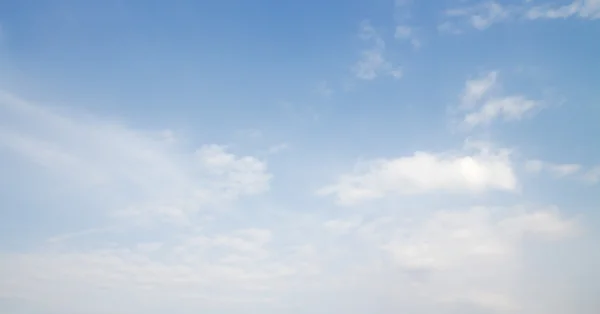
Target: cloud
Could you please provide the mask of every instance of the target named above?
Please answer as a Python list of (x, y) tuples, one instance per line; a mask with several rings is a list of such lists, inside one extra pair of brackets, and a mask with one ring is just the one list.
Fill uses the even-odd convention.
[(195, 149), (187, 149), (181, 138), (177, 138), (172, 132), (148, 132), (135, 130), (109, 120), (104, 120), (94, 117), (62, 112), (28, 102), (3, 91), (0, 95), (0, 113), (10, 121), (0, 129), (0, 147), (40, 167), (51, 175), (62, 179), (65, 189), (73, 189), (82, 193), (91, 193), (98, 198), (92, 202), (104, 208), (108, 215), (138, 219), (148, 222), (155, 216), (162, 220), (185, 223), (188, 216), (207, 206), (222, 202), (233, 201), (242, 197), (260, 194), (269, 190), (271, 176), (268, 172), (265, 162), (251, 156), (237, 156), (229, 152), (225, 146), (211, 144)]
[(409, 41), (408, 42), (415, 48), (419, 48), (421, 46), (421, 42), (416, 37), (414, 29), (412, 27), (405, 25), (397, 25), (395, 30), (395, 34), (394, 36), (396, 39)]
[(493, 91), (498, 88), (497, 78), (499, 73), (493, 71), (477, 79), (468, 80), (465, 84), (465, 89), (461, 96), (460, 110), (467, 111), (463, 119), (463, 124), (469, 128), (478, 126), (487, 125), (500, 118), (506, 121), (520, 120), (537, 108), (541, 106), (541, 102), (533, 100), (521, 95), (502, 96), (494, 94)]
[(333, 95), (334, 91), (330, 86), (328, 82), (327, 81), (323, 81), (319, 83), (316, 88), (316, 93), (324, 97), (330, 97)]
[(287, 150), (290, 149), (291, 146), (287, 143), (281, 143), (279, 144), (273, 145), (267, 148), (266, 153), (270, 155), (273, 154), (277, 154)]
[(329, 231), (335, 234), (344, 234), (348, 233), (362, 224), (362, 220), (360, 217), (353, 217), (349, 219), (338, 219), (330, 220), (324, 223), (324, 227)]
[(592, 20), (600, 18), (600, 2), (597, 0), (575, 0), (567, 5), (554, 5), (550, 4), (538, 5), (534, 5), (532, 1), (527, 1), (523, 4), (517, 5), (504, 5), (500, 2), (492, 1), (483, 2), (476, 5), (457, 8), (446, 10), (445, 15), (451, 20), (442, 22), (438, 28), (441, 32), (460, 33), (460, 26), (468, 26), (478, 30), (483, 30), (487, 29), (493, 25), (511, 20), (528, 20), (553, 19), (562, 19), (574, 17)]
[(483, 105), (479, 111), (470, 113), (465, 116), (464, 121), (468, 126), (486, 125), (498, 117), (502, 117), (506, 120), (518, 120), (522, 118), (524, 114), (539, 106), (538, 102), (526, 98), (522, 96), (511, 96), (497, 99), (490, 99)]
[(317, 191), (319, 195), (334, 195), (338, 203), (345, 205), (351, 205), (371, 199), (377, 199), (392, 194), (418, 194), (435, 192), (466, 193), (479, 193), (490, 190), (513, 191), (517, 188), (517, 180), (512, 167), (509, 150), (494, 150), (488, 146), (468, 147), (461, 152), (452, 152), (438, 153), (419, 151), (410, 156), (388, 159), (378, 159), (364, 162), (358, 165), (352, 173), (340, 176), (336, 183), (324, 187)]
[[(517, 288), (526, 281), (525, 274), (534, 270), (522, 267), (529, 248), (579, 235), (580, 227), (576, 219), (562, 217), (556, 207), (517, 206), (504, 208), (478, 207), (456, 210), (451, 209), (423, 210), (421, 215), (406, 220), (407, 212), (397, 211), (384, 220), (380, 215), (368, 218), (353, 216), (329, 220), (324, 224), (304, 224), (306, 216), (297, 214), (277, 219), (272, 229), (251, 227), (215, 232), (181, 230), (171, 237), (160, 236), (143, 241), (116, 244), (105, 243), (83, 249), (68, 245), (58, 249), (48, 247), (34, 252), (0, 253), (0, 297), (23, 299), (29, 304), (38, 304), (48, 312), (52, 310), (92, 313), (127, 313), (144, 311), (159, 314), (164, 308), (179, 309), (184, 313), (206, 310), (223, 311), (237, 311), (255, 308), (276, 313), (297, 302), (297, 298), (315, 293), (365, 300), (367, 290), (380, 296), (377, 300), (424, 311), (432, 308), (438, 313), (450, 313), (454, 306), (465, 304), (484, 310), (508, 311), (537, 305), (536, 299), (526, 298)], [(305, 307), (313, 297), (297, 304)], [(324, 226), (328, 233), (318, 232)]]
[(446, 10), (445, 15), (452, 18), (467, 19), (467, 23), (472, 27), (479, 30), (484, 30), (494, 24), (505, 20), (510, 17), (510, 11), (500, 4), (494, 1), (488, 1), (477, 5), (468, 7)]
[[(390, 265), (397, 271), (388, 273), (386, 289), (397, 292), (396, 296), (409, 294), (408, 303), (417, 304), (422, 303), (418, 312), (456, 313), (456, 308), (471, 308), (474, 313), (523, 313), (540, 311), (539, 305), (519, 289), (526, 281), (528, 271), (522, 268), (524, 258), (532, 244), (541, 245), (558, 241), (565, 241), (580, 234), (581, 227), (576, 218), (564, 218), (556, 207), (517, 206), (513, 207), (472, 207), (467, 209), (426, 211), (420, 218), (407, 221), (398, 219), (404, 214), (396, 215), (393, 221), (370, 229), (370, 233), (381, 234), (381, 237), (373, 236), (365, 238), (368, 243), (377, 247), (389, 256)], [(431, 307), (428, 312), (422, 304), (427, 304)], [(370, 221), (364, 221), (362, 225), (368, 225)]]
[(595, 166), (587, 171), (584, 175), (584, 179), (589, 182), (592, 183), (596, 183), (600, 182), (600, 166)]
[(600, 166), (585, 167), (580, 164), (574, 163), (554, 163), (536, 159), (526, 160), (525, 168), (528, 172), (536, 174), (549, 173), (555, 177), (564, 178), (566, 177), (578, 180), (585, 183), (594, 184), (600, 182)]
[[(151, 116), (132, 123), (83, 111), (85, 104), (58, 108), (0, 91), (0, 220), (0, 313), (74, 314), (251, 313), (306, 313), (531, 314), (598, 313), (599, 270), (598, 221), (594, 219), (595, 185), (567, 196), (561, 185), (527, 186), (531, 180), (521, 180), (521, 171), (600, 182), (600, 166), (555, 162), (555, 156), (524, 157), (509, 139), (514, 133), (484, 126), (531, 116), (544, 104), (532, 98), (524, 83), (517, 92), (503, 90), (504, 72), (491, 71), (465, 81), (464, 89), (454, 91), (458, 120), (472, 136), (486, 137), (486, 141), (464, 140), (464, 146), (439, 148), (464, 136), (444, 129), (444, 104), (418, 106), (423, 91), (443, 100), (452, 83), (427, 76), (443, 49), (418, 56), (413, 66), (425, 66), (423, 76), (400, 90), (390, 83), (349, 94), (334, 93), (327, 81), (312, 87), (305, 96), (328, 104), (332, 118), (308, 129), (306, 123), (287, 123), (277, 108), (257, 107), (248, 97), (223, 74), (207, 88), (218, 93), (181, 94), (180, 84), (163, 84), (164, 90), (148, 95), (137, 92), (134, 103), (142, 103), (156, 93), (173, 102), (215, 97), (225, 90), (249, 106), (224, 123), (194, 125), (193, 134), (142, 124), (162, 117), (122, 99), (129, 112)], [(353, 74), (364, 80), (402, 76), (402, 69), (391, 62), (395, 56), (390, 46), (413, 44), (425, 29), (410, 20), (409, 0), (397, 0), (390, 37), (398, 39), (393, 45), (367, 21), (361, 24), (360, 36), (366, 48)], [(488, 29), (498, 23), (524, 18), (525, 11), (504, 2), (485, 2), (471, 9), (448, 11), (439, 29), (458, 33), (467, 28)], [(273, 68), (256, 77), (256, 85), (280, 96), (303, 87), (297, 82), (315, 82), (309, 67), (295, 79), (272, 86)], [(297, 94), (286, 114), (302, 120), (315, 117), (313, 108)], [(39, 65), (36, 73), (49, 78), (51, 68), (25, 51), (19, 65)], [(161, 63), (163, 71), (171, 66), (199, 64), (181, 58), (187, 55), (202, 59), (202, 55), (176, 53), (177, 64)], [(254, 74), (256, 67), (239, 69), (249, 62), (233, 62), (234, 66), (217, 69)], [(355, 151), (373, 157), (339, 169)], [(552, 143), (554, 138), (535, 139), (535, 131), (524, 140), (537, 147)], [(478, 59), (466, 55), (444, 71), (451, 76), (462, 63)], [(419, 23), (429, 20), (420, 16), (435, 5), (430, 2), (418, 9)], [(186, 51), (183, 46), (160, 50), (161, 61), (172, 51)], [(360, 149), (360, 136), (366, 132), (373, 141)], [(28, 76), (23, 71), (10, 85), (24, 83)], [(416, 151), (400, 147), (417, 141), (422, 146)], [(127, 83), (119, 85), (125, 98), (130, 92)], [(259, 128), (235, 132), (248, 123)], [(274, 96), (249, 88), (261, 98)], [(402, 108), (381, 109), (381, 104), (393, 104)], [(370, 100), (376, 107), (355, 107)], [(490, 144), (499, 139), (509, 142), (500, 146)], [(243, 124), (229, 131), (223, 128), (236, 123)], [(264, 142), (275, 134), (279, 142)], [(547, 120), (530, 127), (547, 127)], [(98, 86), (80, 86), (87, 92)], [(189, 67), (184, 76), (198, 72)], [(565, 135), (580, 135), (581, 128)], [(151, 55), (144, 63), (153, 64)]]
[(468, 80), (465, 84), (465, 89), (461, 97), (461, 104), (466, 108), (472, 108), (482, 99), (484, 95), (488, 94), (492, 88), (496, 83), (497, 78), (498, 74), (495, 70), (488, 73), (488, 74), (477, 79)]
[(457, 35), (462, 33), (462, 30), (455, 25), (455, 24), (448, 21), (447, 21), (440, 23), (437, 27), (438, 32), (450, 34)]
[(435, 212), (428, 218), (396, 236), (382, 248), (390, 254), (395, 264), (409, 274), (422, 274), (412, 278), (415, 282), (414, 288), (419, 294), (425, 296), (432, 302), (440, 302), (450, 304), (469, 304), (478, 308), (483, 312), (492, 311), (507, 313), (515, 311), (522, 312), (529, 302), (516, 292), (520, 283), (517, 266), (522, 254), (521, 247), (525, 245), (525, 237), (530, 235), (541, 240), (556, 240), (576, 235), (579, 228), (576, 221), (562, 218), (555, 208), (497, 208), (475, 207), (470, 209), (457, 211), (443, 210)]
[(511, 260), (518, 254), (517, 247), (526, 235), (530, 234), (542, 239), (555, 239), (575, 235), (578, 228), (575, 221), (561, 218), (556, 208), (540, 209), (529, 211), (514, 209), (495, 210), (491, 208), (476, 207), (465, 211), (437, 211), (421, 225), (414, 230), (409, 231), (407, 236), (400, 237), (391, 241), (385, 247), (400, 266), (408, 270), (417, 269), (431, 271), (443, 271), (458, 267), (462, 267), (471, 262), (478, 261), (500, 264)]
[(562, 177), (572, 175), (580, 171), (582, 167), (578, 164), (559, 164), (551, 163), (539, 160), (528, 160), (525, 166), (527, 171), (535, 173), (539, 173), (545, 171), (549, 172), (557, 176)]
[[(303, 265), (309, 256), (305, 253), (292, 247), (285, 256), (280, 252), (273, 256), (269, 248), (272, 236), (269, 230), (259, 229), (244, 229), (211, 236), (196, 236), (188, 235), (180, 241), (169, 245), (162, 243), (140, 244), (134, 247), (99, 247), (81, 251), (69, 250), (28, 253), (0, 254), (0, 296), (6, 298), (18, 298), (41, 304), (47, 309), (70, 309), (75, 312), (96, 313), (125, 313), (146, 309), (154, 313), (160, 312), (160, 307), (166, 304), (182, 304), (181, 309), (190, 312), (194, 309), (235, 308), (264, 304), (272, 304), (280, 289), (289, 288), (297, 276), (310, 277), (312, 269)], [(95, 300), (111, 297), (113, 302), (99, 303)], [(56, 282), (61, 282), (60, 288), (55, 287)], [(67, 305), (63, 302), (66, 298), (70, 300)]]
[(360, 24), (359, 38), (366, 42), (370, 42), (372, 46), (361, 53), (362, 57), (352, 68), (353, 71), (356, 77), (363, 80), (371, 80), (375, 79), (381, 75), (391, 75), (396, 78), (401, 78), (401, 69), (395, 66), (385, 58), (386, 45), (383, 39), (367, 19)]
[(563, 19), (571, 17), (578, 17), (584, 19), (596, 19), (600, 18), (600, 1), (596, 0), (576, 0), (571, 3), (566, 5), (560, 6), (545, 5), (532, 7), (528, 9), (525, 15), (526, 18), (531, 20), (542, 19)]

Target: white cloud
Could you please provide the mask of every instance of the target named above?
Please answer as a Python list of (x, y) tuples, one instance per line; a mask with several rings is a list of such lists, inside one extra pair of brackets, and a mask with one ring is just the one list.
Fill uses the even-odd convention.
[[(277, 121), (262, 128), (236, 134), (251, 144), (269, 138), (268, 132), (279, 132), (276, 136), (293, 136), (295, 152), (278, 156), (276, 169), (284, 171), (275, 182), (266, 161), (235, 149), (239, 145), (195, 144), (174, 131), (144, 130), (111, 120), (28, 102), (6, 93), (0, 94), (0, 220), (17, 223), (3, 230), (0, 252), (0, 313), (60, 314), (259, 313), (337, 313), (534, 314), (597, 313), (599, 281), (596, 224), (592, 215), (573, 206), (562, 190), (535, 191), (534, 200), (553, 199), (565, 205), (564, 213), (554, 206), (512, 205), (533, 203), (516, 174), (524, 159), (516, 159), (512, 151), (481, 142), (466, 141), (464, 148), (447, 151), (424, 146), (421, 151), (390, 155), (361, 162), (317, 191), (343, 205), (365, 204), (357, 209), (342, 208), (314, 195), (315, 179), (337, 167), (339, 160), (357, 142), (328, 146), (328, 139), (314, 139), (314, 132), (302, 132), (302, 125), (283, 126)], [(468, 81), (458, 101), (461, 122), (473, 127), (501, 120), (521, 119), (541, 104), (522, 95), (501, 95), (500, 75), (494, 71)], [(383, 76), (402, 77), (402, 69), (389, 62), (385, 42), (370, 24), (363, 22), (360, 37), (371, 44), (355, 74), (366, 80)], [(593, 168), (529, 159), (524, 166), (527, 171), (587, 179), (591, 183), (600, 182), (600, 166)], [(482, 29), (514, 17), (510, 7), (489, 2), (473, 12), (452, 12), (470, 26)], [(450, 140), (457, 134), (439, 135), (439, 124), (431, 122), (422, 130), (429, 143)], [(328, 126), (336, 132), (372, 117), (353, 114)], [(414, 40), (414, 24), (402, 23), (396, 30), (397, 39)], [(263, 143), (258, 155), (269, 157), (290, 147), (285, 143), (273, 146)], [(589, 187), (589, 200), (574, 200), (585, 208), (593, 206), (595, 187)], [(202, 125), (196, 127), (203, 137), (223, 129)], [(307, 106), (295, 106), (295, 115), (315, 114)], [(315, 92), (330, 96), (329, 85), (324, 81)], [(400, 138), (416, 135), (384, 127), (387, 136), (395, 130)], [(452, 21), (446, 30), (454, 32), (461, 21)], [(399, 7), (411, 0), (395, 0)], [(387, 145), (403, 145), (405, 139)], [(385, 202), (366, 202), (389, 197)], [(589, 223), (589, 232), (580, 232)]]
[(539, 101), (532, 100), (522, 95), (500, 96), (493, 93), (499, 83), (497, 81), (498, 73), (493, 71), (477, 79), (468, 80), (465, 85), (465, 89), (461, 96), (461, 102), (460, 109), (466, 112), (462, 122), (469, 128), (482, 125), (487, 125), (500, 118), (506, 121), (520, 120), (535, 109), (542, 105)]
[(353, 217), (349, 219), (338, 219), (330, 220), (324, 223), (324, 227), (329, 231), (335, 234), (345, 234), (351, 231), (361, 225), (362, 221), (361, 217)]
[(492, 1), (487, 3), (483, 5), (481, 11), (471, 16), (470, 19), (472, 26), (477, 29), (482, 30), (487, 28), (491, 25), (507, 18), (509, 13), (498, 3)]
[(486, 125), (498, 117), (502, 117), (506, 120), (520, 120), (526, 113), (539, 106), (538, 102), (526, 98), (522, 96), (509, 96), (503, 98), (493, 99), (489, 99), (478, 111), (469, 113), (465, 116), (464, 121), (468, 126)]
[[(313, 269), (305, 268), (306, 257), (292, 250), (287, 256), (272, 256), (268, 248), (271, 237), (270, 230), (248, 229), (221, 235), (192, 237), (188, 236), (175, 245), (155, 244), (140, 244), (135, 249), (125, 247), (88, 249), (84, 251), (52, 251), (22, 254), (0, 254), (0, 297), (24, 299), (28, 302), (41, 304), (47, 309), (67, 309), (87, 313), (94, 310), (98, 313), (131, 313), (132, 309), (138, 311), (147, 307), (152, 311), (164, 304), (174, 304), (186, 311), (219, 308), (234, 308), (238, 309), (262, 303), (272, 304), (279, 290), (290, 286), (298, 276), (307, 277)], [(95, 300), (109, 298), (114, 301), (100, 304)], [(282, 263), (287, 257), (291, 261)]]
[(478, 207), (467, 210), (438, 211), (420, 223), (408, 227), (402, 225), (402, 231), (381, 247), (390, 254), (395, 264), (409, 274), (422, 274), (413, 278), (413, 289), (433, 302), (439, 302), (453, 304), (470, 304), (479, 308), (484, 312), (496, 310), (500, 313), (523, 312), (530, 301), (522, 297), (517, 291), (519, 284), (519, 268), (525, 237), (529, 235), (541, 240), (555, 240), (576, 235), (579, 228), (575, 220), (562, 218), (554, 208), (530, 208), (526, 210), (522, 208), (492, 208)]
[(600, 1), (596, 0), (576, 0), (569, 4), (560, 6), (545, 5), (532, 7), (527, 10), (525, 17), (532, 20), (539, 19), (562, 19), (572, 17), (578, 17), (584, 19), (596, 19), (600, 18)]
[(402, 39), (406, 39), (411, 37), (413, 33), (413, 31), (411, 27), (403, 25), (399, 25), (397, 26), (396, 27), (395, 34), (395, 38)]
[(250, 156), (237, 156), (227, 152), (226, 147), (217, 145), (205, 145), (196, 150), (188, 150), (171, 132), (155, 133), (134, 130), (113, 122), (63, 113), (30, 103), (4, 92), (0, 96), (0, 112), (12, 121), (0, 128), (0, 147), (42, 167), (65, 183), (65, 189), (74, 189), (79, 193), (90, 193), (97, 196), (91, 203), (105, 208), (108, 214), (132, 217), (148, 222), (155, 216), (185, 224), (188, 214), (196, 212), (203, 207), (220, 202), (236, 200), (240, 197), (259, 194), (268, 191), (271, 177), (264, 162)]
[(266, 154), (277, 154), (287, 150), (290, 149), (290, 145), (287, 143), (282, 143), (274, 145), (273, 145), (269, 147), (268, 148), (266, 152), (268, 153)]
[(513, 171), (509, 151), (479, 147), (474, 150), (470, 149), (456, 153), (449, 152), (445, 153), (417, 152), (410, 156), (388, 159), (379, 159), (366, 162), (358, 165), (354, 172), (341, 176), (336, 183), (325, 187), (317, 192), (321, 195), (334, 195), (340, 204), (349, 205), (372, 199), (376, 199), (392, 194), (416, 194), (440, 191), (455, 193), (479, 193), (490, 190), (500, 190), (511, 191), (517, 189), (517, 180)]
[(359, 38), (360, 38), (364, 41), (373, 43), (371, 47), (361, 52), (362, 58), (353, 66), (352, 70), (357, 78), (365, 80), (372, 80), (381, 75), (391, 75), (398, 79), (399, 77), (396, 67), (385, 58), (386, 45), (384, 40), (367, 19), (360, 24)]
[(515, 237), (521, 238), (528, 234), (541, 238), (551, 239), (568, 237), (578, 234), (578, 228), (576, 220), (563, 220), (560, 216), (557, 208), (550, 208), (528, 213), (519, 213), (513, 217), (506, 218), (499, 222), (499, 225), (506, 234)]
[(411, 27), (406, 25), (397, 25), (395, 31), (394, 37), (397, 39), (401, 40), (405, 40), (409, 42), (415, 48), (419, 48), (421, 45), (421, 43), (416, 36), (414, 29), (414, 28)]
[(455, 24), (448, 21), (447, 21), (440, 23), (437, 27), (438, 32), (457, 35), (462, 33), (461, 29), (456, 26)]
[(316, 88), (316, 93), (324, 97), (330, 97), (333, 95), (334, 91), (330, 86), (328, 82), (327, 81), (323, 81), (319, 83)]
[(536, 159), (526, 160), (525, 169), (529, 172), (537, 174), (542, 173), (549, 173), (557, 177), (567, 177), (579, 180), (585, 183), (594, 184), (600, 182), (600, 166), (585, 167), (579, 164), (573, 163), (567, 163), (563, 164), (557, 163), (553, 163)]
[(505, 20), (510, 17), (510, 13), (508, 9), (502, 6), (501, 4), (494, 1), (488, 1), (477, 5), (469, 7), (448, 10), (445, 12), (446, 16), (454, 18), (466, 18), (470, 26), (479, 30), (483, 30), (494, 24)]
[(441, 270), (448, 270), (476, 260), (494, 263), (501, 263), (513, 258), (517, 251), (516, 245), (529, 233), (539, 237), (554, 239), (574, 235), (577, 229), (576, 222), (569, 220), (563, 220), (555, 208), (536, 210), (531, 212), (510, 209), (496, 210), (488, 208), (473, 208), (466, 211), (438, 211), (422, 225), (408, 232), (408, 236), (404, 236), (393, 240), (385, 246), (399, 265), (408, 269)]
[(592, 183), (596, 183), (600, 182), (600, 166), (595, 166), (587, 171), (584, 175), (584, 179), (589, 182)]
[(378, 77), (381, 73), (389, 70), (390, 65), (385, 59), (383, 55), (383, 51), (379, 49), (373, 49), (371, 50), (363, 51), (361, 60), (357, 62), (353, 69), (357, 78), (365, 80), (372, 80)]
[(477, 104), (483, 97), (485, 95), (489, 93), (492, 87), (496, 84), (497, 76), (497, 71), (491, 71), (486, 75), (476, 79), (467, 80), (465, 84), (465, 89), (461, 97), (461, 103), (463, 107), (467, 108), (471, 108)]
[(442, 27), (438, 27), (438, 30), (447, 32), (451, 25), (455, 33), (460, 32), (456, 25), (458, 24), (467, 25), (478, 30), (484, 30), (495, 24), (512, 20), (523, 19), (527, 20), (550, 19), (562, 19), (574, 17), (591, 20), (600, 18), (600, 1), (596, 0), (575, 0), (568, 4), (560, 5), (547, 4), (539, 5), (534, 5), (533, 1), (527, 1), (520, 5), (504, 5), (500, 2), (488, 1), (477, 5), (446, 10), (445, 15), (454, 22), (446, 21), (439, 25), (445, 25)]
[[(241, 311), (256, 307), (270, 313), (279, 312), (303, 295), (299, 307), (323, 299), (305, 298), (311, 293), (369, 299), (364, 293), (368, 289), (384, 302), (386, 294), (376, 290), (384, 286), (391, 303), (397, 306), (409, 306), (422, 312), (433, 307), (435, 313), (445, 313), (459, 303), (487, 310), (506, 311), (525, 308), (538, 303), (525, 297), (518, 290), (527, 271), (536, 271), (524, 267), (523, 258), (535, 240), (553, 241), (576, 235), (580, 227), (575, 220), (561, 217), (556, 208), (518, 206), (514, 208), (497, 208), (479, 207), (457, 210), (426, 210), (414, 219), (405, 219), (406, 212), (397, 211), (387, 218), (377, 216), (367, 219), (356, 216), (338, 218), (300, 228), (305, 217), (297, 214), (276, 220), (277, 229), (245, 228), (213, 233), (202, 231), (192, 232), (178, 231), (175, 237), (158, 236), (154, 241), (122, 242), (116, 245), (109, 242), (83, 249), (67, 245), (58, 250), (49, 247), (29, 253), (0, 253), (0, 298), (15, 299), (42, 306), (47, 311), (97, 313), (159, 313), (162, 307), (188, 312), (209, 311)], [(323, 227), (332, 233), (319, 233)]]
[(581, 170), (581, 165), (577, 164), (559, 164), (551, 163), (539, 160), (528, 160), (525, 165), (527, 171), (535, 173), (539, 173), (543, 171), (547, 171), (557, 176), (563, 177), (575, 174)]

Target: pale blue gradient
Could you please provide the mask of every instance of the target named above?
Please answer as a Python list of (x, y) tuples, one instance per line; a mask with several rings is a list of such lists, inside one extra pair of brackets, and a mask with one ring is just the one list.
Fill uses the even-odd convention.
[[(600, 304), (588, 296), (600, 293), (597, 253), (592, 252), (599, 240), (600, 171), (595, 182), (590, 176), (600, 159), (600, 20), (575, 14), (559, 18), (528, 20), (522, 12), (535, 5), (558, 7), (571, 1), (498, 1), (507, 11), (483, 30), (472, 26), (468, 17), (451, 17), (447, 10), (474, 7), (486, 1), (328, 1), (132, 1), (17, 0), (0, 2), (0, 92), (13, 98), (0, 98), (0, 256), (12, 270), (18, 255), (38, 261), (41, 254), (95, 254), (100, 250), (131, 251), (141, 243), (162, 241), (167, 248), (193, 236), (239, 235), (236, 230), (251, 228), (270, 230), (269, 252), (261, 264), (243, 261), (246, 271), (285, 265), (302, 274), (282, 283), (263, 280), (272, 289), (250, 293), (253, 302), (263, 297), (275, 300), (239, 307), (164, 299), (142, 306), (121, 298), (109, 288), (90, 298), (102, 306), (92, 313), (110, 313), (112, 300), (126, 313), (199, 313), (360, 313), (535, 313), (597, 313)], [(531, 210), (555, 206), (563, 219), (577, 219), (577, 238), (541, 244), (525, 236), (516, 250), (532, 252), (503, 270), (524, 282), (516, 298), (539, 299), (539, 308), (510, 308), (507, 301), (468, 293), (482, 284), (469, 276), (427, 277), (438, 270), (405, 270), (380, 251), (393, 238), (417, 239), (440, 210), (463, 211), (474, 206), (494, 208), (524, 208)], [(336, 194), (320, 195), (320, 188), (335, 185), (344, 174), (352, 175), (357, 163), (412, 156), (417, 150), (441, 156), (471, 154), (464, 147), (466, 139), (482, 141), (511, 150), (510, 165), (518, 184), (509, 188), (455, 193), (440, 190), (427, 181), (423, 193), (403, 194), (393, 183), (371, 183), (376, 188), (393, 184), (386, 194), (347, 207), (336, 203)], [(492, 71), (498, 71), (497, 97), (520, 95), (543, 104), (517, 121), (494, 120), (491, 124), (467, 130), (456, 125), (464, 116), (458, 110), (466, 81), (477, 79)], [(236, 184), (236, 179), (208, 179), (195, 163), (198, 149), (216, 143), (241, 160), (245, 156), (267, 168), (248, 174), (250, 182), (225, 197), (217, 184)], [(0, 277), (0, 313), (84, 313), (86, 305), (40, 299), (36, 290), (30, 298), (11, 294), (12, 286), (29, 283)], [(38, 152), (28, 156), (17, 148), (20, 144), (11, 133), (47, 140), (84, 161), (80, 168), (53, 165), (40, 166), (34, 162)], [(373, 48), (373, 43), (358, 36), (363, 25), (370, 25), (384, 44), (383, 56), (390, 66), (401, 68), (402, 78), (394, 78), (385, 67), (372, 79), (360, 79), (353, 70), (364, 51)], [(163, 202), (193, 208), (185, 212), (186, 223), (168, 221), (162, 215), (148, 212), (124, 218), (113, 213), (124, 206)], [(331, 234), (323, 224), (333, 220), (357, 220), (353, 230), (389, 216), (392, 225), (341, 237)], [(578, 164), (579, 171), (561, 176), (545, 171), (533, 173), (525, 168), (528, 159), (557, 164)], [(238, 286), (223, 279), (223, 285), (205, 287), (211, 296), (238, 297)], [(452, 300), (411, 299), (414, 282), (428, 282), (423, 290)], [(418, 46), (393, 36), (398, 24), (411, 27)], [(224, 238), (209, 240), (224, 246), (202, 256), (217, 266), (228, 242)], [(447, 295), (437, 290), (445, 279), (463, 287), (466, 295)], [(204, 201), (185, 193), (205, 184), (216, 200)], [(173, 251), (144, 254), (153, 262), (176, 263)], [(456, 260), (458, 273), (472, 261), (451, 252), (435, 258)], [(110, 175), (109, 183), (96, 183), (84, 171)], [(507, 230), (489, 227), (497, 242), (511, 246), (514, 240), (496, 239)], [(438, 29), (444, 22), (453, 22), (461, 34), (451, 34)], [(504, 278), (492, 278), (488, 287), (509, 290)], [(265, 189), (246, 191), (263, 183), (263, 174), (271, 176)], [(321, 276), (312, 277), (306, 266), (319, 267)], [(225, 175), (247, 164), (239, 162), (225, 170)], [(426, 233), (422, 241), (439, 240), (436, 234)], [(175, 143), (159, 137), (168, 129)], [(75, 125), (65, 132), (60, 121)], [(61, 286), (56, 276), (48, 281)]]

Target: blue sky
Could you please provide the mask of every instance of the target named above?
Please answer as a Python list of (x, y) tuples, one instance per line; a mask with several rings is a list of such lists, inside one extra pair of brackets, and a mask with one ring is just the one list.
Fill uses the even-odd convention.
[(596, 0), (529, 1), (358, 1), (56, 1), (0, 1), (0, 238), (0, 311), (10, 313), (271, 313), (598, 313), (599, 278), (600, 176), (600, 95), (596, 87), (600, 82), (600, 2)]

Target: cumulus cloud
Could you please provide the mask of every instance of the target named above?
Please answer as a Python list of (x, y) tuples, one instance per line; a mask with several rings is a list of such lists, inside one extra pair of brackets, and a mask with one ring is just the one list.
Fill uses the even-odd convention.
[(510, 151), (503, 149), (491, 149), (488, 145), (476, 147), (466, 147), (465, 151), (438, 153), (421, 151), (409, 156), (386, 159), (379, 159), (363, 162), (351, 173), (340, 176), (336, 183), (323, 187), (317, 193), (321, 195), (333, 195), (339, 204), (350, 205), (371, 199), (376, 199), (392, 194), (420, 194), (440, 191), (454, 193), (479, 193), (492, 190), (513, 191), (517, 188), (517, 179), (514, 173), (510, 157)]

